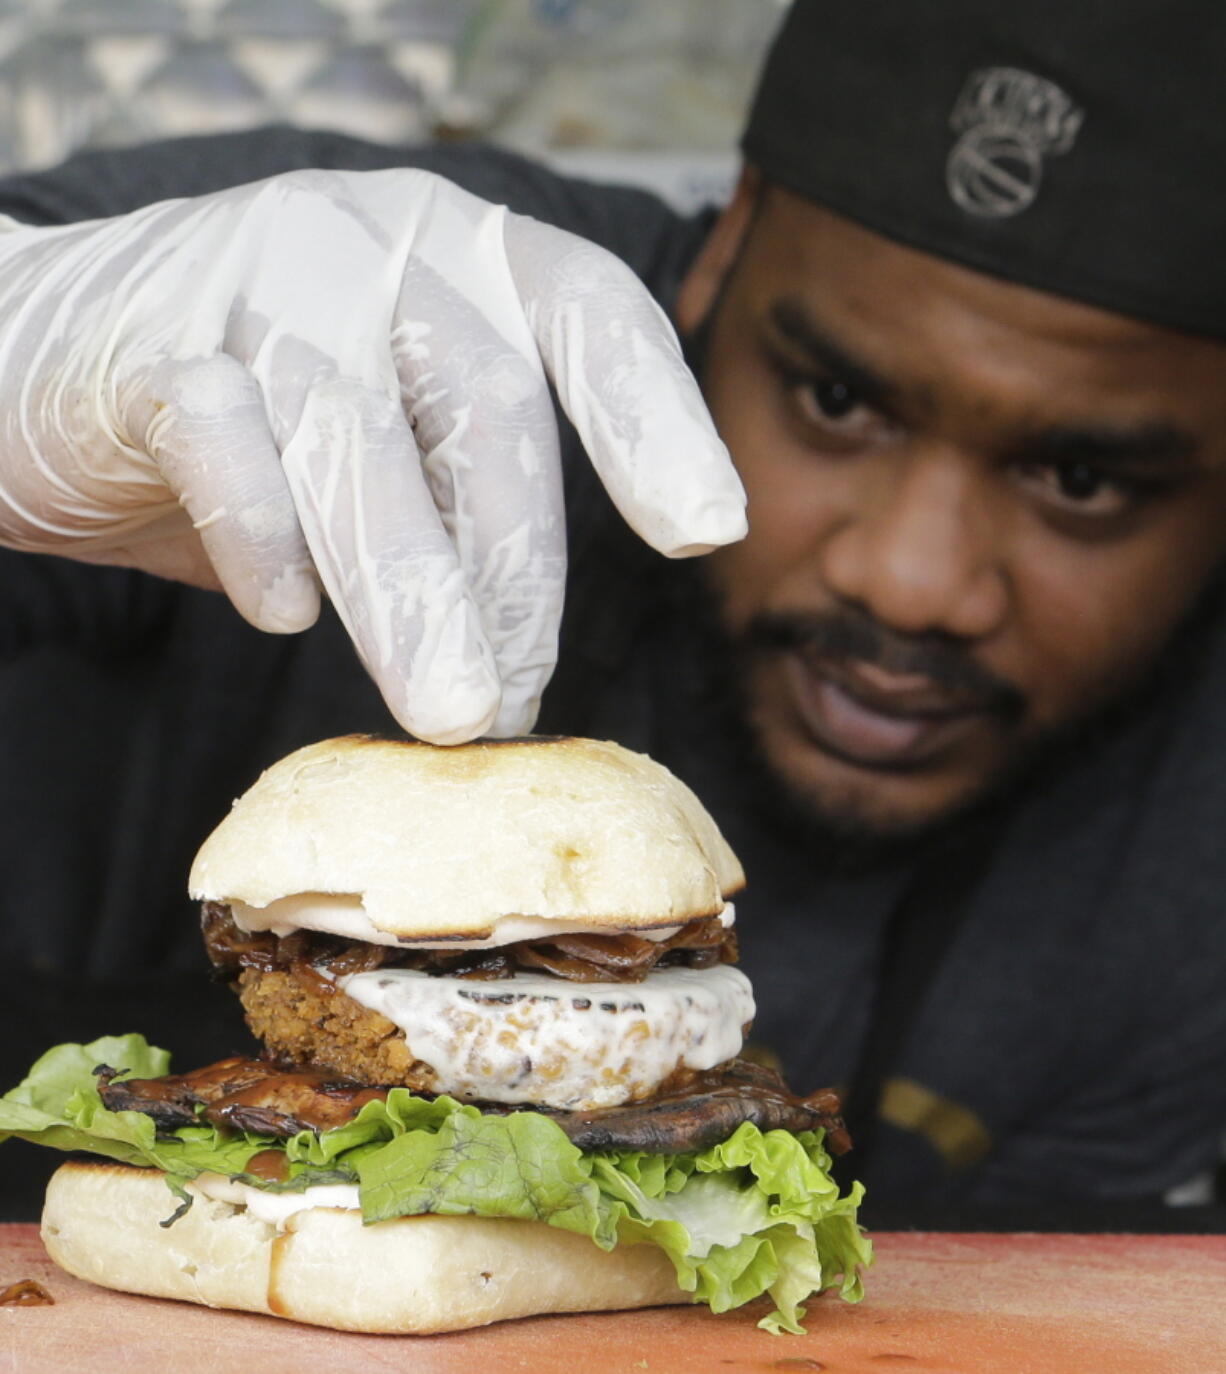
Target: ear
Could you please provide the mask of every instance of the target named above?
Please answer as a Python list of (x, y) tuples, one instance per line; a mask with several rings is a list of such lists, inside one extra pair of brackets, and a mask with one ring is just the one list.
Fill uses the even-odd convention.
[(735, 262), (752, 219), (763, 180), (756, 168), (746, 165), (742, 170), (732, 198), (716, 222), (681, 284), (675, 302), (675, 321), (680, 333), (688, 334), (699, 326), (710, 310), (730, 269)]

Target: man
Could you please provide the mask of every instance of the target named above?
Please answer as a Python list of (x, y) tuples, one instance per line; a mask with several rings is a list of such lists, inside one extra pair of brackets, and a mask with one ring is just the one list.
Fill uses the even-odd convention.
[[(941, 6), (800, 2), (775, 45), (746, 134), (747, 171), (724, 213), (683, 223), (645, 196), (563, 183), (517, 160), (473, 150), (392, 150), (285, 132), (100, 157), (8, 184), (1, 205), (26, 227), (118, 215), (100, 226), (15, 228), (0, 246), (0, 388), (6, 397), (0, 511), (5, 556), (6, 906), (9, 1076), (51, 1039), (141, 1026), (191, 1060), (234, 1044), (233, 1012), (196, 995), (200, 962), (180, 891), (191, 850), (257, 768), (309, 737), (399, 723), (440, 742), (529, 727), (550, 671), (562, 561), (552, 442), (537, 351), (601, 476), (564, 440), (570, 564), (558, 670), (544, 693), (538, 728), (611, 736), (659, 756), (698, 789), (747, 863), (743, 956), (761, 996), (756, 1034), (800, 1086), (848, 1083), (862, 1145), (854, 1162), (878, 1198), (1010, 1202), (1155, 1198), (1212, 1166), (1226, 1121), (1226, 924), (1219, 920), (1226, 638), (1217, 586), (1226, 537), (1226, 305), (1221, 268), (1220, 122), (1209, 119), (1226, 32), (1209, 4), (1111, 6), (1040, 4), (1009, 14), (959, 0)], [(378, 169), (411, 163), (592, 240), (624, 259), (673, 315), (749, 498), (750, 533), (740, 541), (740, 491), (659, 323), (610, 259), (410, 173), (292, 177), (254, 190), (221, 188), (301, 167)], [(146, 573), (223, 586), (252, 629), (220, 598)], [(620, 516), (663, 553), (716, 551), (692, 563), (661, 561)]]

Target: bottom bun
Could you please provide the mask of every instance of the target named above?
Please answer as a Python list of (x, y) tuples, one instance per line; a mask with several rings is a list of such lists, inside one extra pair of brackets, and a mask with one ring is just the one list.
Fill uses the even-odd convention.
[(262, 1313), (342, 1330), (422, 1334), (456, 1330), (533, 1314), (622, 1309), (693, 1301), (677, 1287), (673, 1265), (657, 1247), (640, 1245), (603, 1252), (590, 1239), (537, 1222), (467, 1216), (411, 1216), (364, 1226), (357, 1211), (313, 1207), (290, 1215), (282, 1230), (249, 1214), (246, 1208), (193, 1193), (193, 1206), (169, 1227), (160, 1226), (177, 1205), (159, 1170), (102, 1162), (71, 1162), (59, 1167), (48, 1185), (41, 1232), (51, 1259), (74, 1276), (114, 1289)]

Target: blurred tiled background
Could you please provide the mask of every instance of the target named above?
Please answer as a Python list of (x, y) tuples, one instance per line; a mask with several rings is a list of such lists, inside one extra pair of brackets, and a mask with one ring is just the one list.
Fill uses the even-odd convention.
[(684, 203), (718, 194), (731, 173), (736, 134), (762, 52), (779, 17), (782, 0), (0, 0), (0, 170), (52, 164), (79, 147), (125, 144), (166, 135), (229, 130), (278, 121), (332, 128), (380, 141), (407, 142), (437, 137), (489, 137), (580, 171), (645, 181)]

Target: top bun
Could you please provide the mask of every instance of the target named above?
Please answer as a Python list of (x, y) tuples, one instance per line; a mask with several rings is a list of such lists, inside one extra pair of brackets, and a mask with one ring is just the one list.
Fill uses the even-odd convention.
[(312, 894), (357, 898), (372, 928), (395, 938), (487, 939), (501, 920), (518, 917), (555, 920), (565, 927), (628, 929), (672, 925), (721, 912), (725, 896), (744, 885), (742, 867), (695, 794), (660, 764), (608, 741), (537, 737), (445, 747), (351, 735), (304, 747), (267, 769), (201, 847), (188, 879), (192, 897), (263, 908), (283, 898)]

